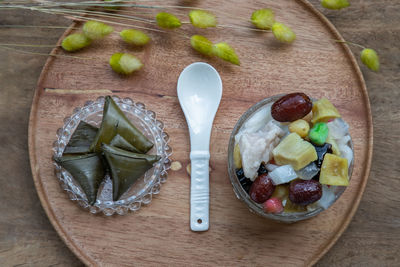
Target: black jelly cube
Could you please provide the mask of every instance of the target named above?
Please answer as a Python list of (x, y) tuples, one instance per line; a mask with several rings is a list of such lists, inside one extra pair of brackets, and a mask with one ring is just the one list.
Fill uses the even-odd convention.
[(239, 179), (243, 177), (244, 177), (244, 172), (242, 168), (238, 169), (236, 169), (236, 174), (238, 178)]
[(249, 193), (250, 188), (253, 182), (248, 178), (244, 176), (244, 172), (242, 168), (238, 169), (237, 168), (236, 173), (237, 177), (243, 189), (248, 193)]
[(318, 168), (321, 168), (325, 154), (328, 153), (333, 153), (332, 149), (332, 145), (328, 143), (323, 144), (325, 145), (320, 146), (314, 145), (318, 158), (315, 162)]
[(261, 175), (269, 172), (268, 171), (266, 168), (264, 163), (261, 163), (259, 168), (258, 171), (258, 175)]

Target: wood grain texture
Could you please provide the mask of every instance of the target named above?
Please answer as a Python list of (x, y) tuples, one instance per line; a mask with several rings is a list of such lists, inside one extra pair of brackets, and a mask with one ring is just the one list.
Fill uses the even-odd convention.
[[(372, 127), (370, 109), (364, 81), (347, 47), (331, 41), (340, 37), (331, 25), (305, 1), (271, 1), (267, 4), (278, 13), (277, 19), (295, 27), (298, 39), (292, 46), (279, 44), (270, 37), (245, 31), (234, 34), (230, 31), (218, 29), (209, 32), (210, 40), (220, 39), (235, 45), (243, 65), (239, 68), (216, 60), (203, 58), (211, 63), (220, 71), (224, 86), (223, 99), (215, 119), (210, 147), (211, 152), (210, 197), (210, 231), (203, 233), (190, 232), (188, 224), (189, 180), (185, 171), (171, 172), (168, 182), (150, 206), (137, 213), (122, 217), (93, 216), (74, 205), (60, 188), (54, 176), (51, 148), (56, 130), (62, 125), (62, 119), (70, 114), (73, 108), (99, 96), (98, 90), (109, 90), (122, 97), (128, 96), (139, 102), (146, 103), (148, 108), (157, 112), (159, 119), (163, 121), (171, 138), (170, 144), (174, 151), (173, 159), (187, 164), (189, 151), (187, 127), (176, 97), (176, 80), (183, 67), (200, 59), (181, 37), (173, 34), (153, 35), (153, 44), (136, 53), (147, 64), (144, 69), (131, 77), (121, 77), (113, 73), (104, 64), (113, 52), (131, 50), (120, 42), (118, 37), (112, 36), (79, 53), (78, 55), (97, 59), (76, 64), (76, 59), (64, 58), (49, 59), (44, 69), (32, 105), (29, 133), (29, 146), (32, 172), (37, 190), (43, 206), (53, 225), (71, 250), (87, 265), (114, 266), (168, 264), (175, 265), (201, 263), (207, 265), (225, 265), (240, 264), (261, 265), (267, 261), (272, 265), (308, 265), (316, 262), (330, 247), (345, 229), (354, 214), (368, 178), (372, 149)], [(230, 133), (239, 116), (254, 103), (268, 96), (292, 91), (302, 91), (316, 98), (326, 96), (338, 107), (346, 121), (350, 124), (356, 155), (352, 183), (337, 203), (322, 215), (307, 221), (289, 225), (284, 225), (265, 220), (249, 213), (243, 204), (235, 199), (227, 174), (227, 144)], [(235, 1), (231, 17), (247, 17), (259, 3), (258, 1)], [(199, 7), (214, 6), (215, 13), (227, 11), (225, 1), (203, 1)], [(229, 24), (234, 22), (228, 19), (221, 24)], [(180, 53), (171, 53), (173, 49)]]
[[(353, 0), (350, 9), (337, 12), (320, 9), (335, 25), (346, 39), (375, 48), (380, 54), (382, 62), (382, 72), (375, 74), (362, 67), (369, 91), (374, 119), (374, 155), (371, 174), (367, 188), (358, 210), (348, 229), (335, 245), (319, 262), (317, 266), (398, 266), (400, 262), (398, 251), (400, 244), (400, 216), (398, 212), (399, 199), (397, 193), (400, 188), (399, 158), (394, 156), (400, 148), (400, 129), (398, 75), (400, 68), (400, 48), (397, 43), (400, 39), (399, 17), (400, 7), (397, 1), (373, 1)], [(2, 266), (20, 265), (25, 266), (77, 266), (81, 265), (72, 253), (66, 248), (49, 223), (38, 201), (27, 161), (27, 130), (28, 112), (31, 102), (34, 85), (46, 58), (18, 55), (0, 50), (1, 59), (0, 64), (0, 106), (2, 119), (0, 123), (3, 129), (9, 129), (0, 133), (3, 140), (11, 140), (2, 145), (0, 153), (5, 162), (1, 167), (0, 181), (4, 186), (0, 187), (0, 262)], [(16, 43), (54, 43), (63, 30), (28, 30), (0, 29), (1, 42), (12, 41)], [(0, 24), (20, 24), (29, 23), (35, 25), (55, 24), (68, 25), (68, 21), (49, 16), (39, 16), (34, 12), (3, 12), (0, 20)], [(313, 4), (318, 7), (318, 0), (312, 0)], [(15, 179), (13, 183), (8, 182), (11, 177)], [(358, 49), (353, 49), (353, 53), (359, 53)]]

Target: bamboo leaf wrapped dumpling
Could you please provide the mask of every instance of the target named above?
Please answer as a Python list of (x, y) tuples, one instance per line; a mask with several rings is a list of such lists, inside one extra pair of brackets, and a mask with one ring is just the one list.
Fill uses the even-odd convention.
[(81, 120), (76, 129), (72, 135), (63, 153), (64, 154), (85, 154), (90, 152), (90, 147), (97, 134), (98, 128), (95, 127)]
[(113, 185), (113, 200), (116, 201), (141, 177), (145, 174), (146, 171), (152, 168), (154, 163), (161, 159), (158, 155), (152, 155), (140, 154), (134, 153), (111, 146), (103, 144), (102, 149), (109, 167), (112, 179)]
[(105, 176), (105, 171), (101, 160), (99, 156), (95, 153), (83, 155), (69, 155), (63, 156), (59, 158), (55, 158), (55, 161), (60, 164), (63, 168), (69, 172), (80, 186), (86, 195), (90, 205), (93, 205), (96, 201), (98, 189)]
[(132, 145), (121, 136), (118, 134), (111, 140), (110, 145), (124, 150), (126, 150), (135, 153), (140, 153), (140, 151)]
[(153, 147), (153, 143), (147, 138), (129, 121), (121, 110), (118, 106), (110, 96), (106, 96), (105, 101), (103, 113), (103, 117), (101, 126), (90, 148), (92, 152), (100, 153), (101, 149), (101, 143), (110, 144), (113, 138), (118, 134), (122, 137), (138, 150), (141, 153), (146, 153)]

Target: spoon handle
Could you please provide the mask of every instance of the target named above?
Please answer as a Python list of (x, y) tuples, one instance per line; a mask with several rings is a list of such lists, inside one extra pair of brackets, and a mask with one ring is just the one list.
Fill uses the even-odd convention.
[(209, 151), (193, 151), (190, 153), (191, 165), (191, 191), (190, 200), (191, 204), (190, 213), (190, 225), (192, 231), (205, 231), (209, 229), (209, 160), (210, 156)]

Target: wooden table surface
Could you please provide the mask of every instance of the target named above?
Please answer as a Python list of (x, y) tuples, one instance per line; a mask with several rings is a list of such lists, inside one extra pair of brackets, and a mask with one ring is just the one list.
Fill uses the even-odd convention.
[[(373, 73), (362, 67), (363, 72), (369, 91), (374, 123), (374, 152), (371, 172), (368, 184), (359, 208), (351, 224), (339, 240), (317, 265), (322, 266), (400, 266), (400, 215), (399, 211), (400, 197), (400, 158), (397, 153), (400, 149), (400, 87), (399, 71), (400, 67), (400, 2), (396, 0), (373, 1), (353, 0), (350, 8), (339, 12), (323, 10), (319, 5), (319, 0), (310, 1), (333, 22), (345, 39), (376, 49), (380, 54), (382, 66), (380, 73)], [(41, 206), (34, 187), (29, 164), (27, 134), (29, 113), (35, 86), (47, 57), (40, 56), (22, 55), (0, 49), (0, 135), (2, 142), (0, 157), (3, 161), (0, 168), (0, 247), (0, 266), (78, 266), (83, 265), (62, 242), (48, 220)], [(64, 30), (60, 29), (15, 29), (0, 28), (0, 43), (28, 43), (55, 44)], [(70, 21), (53, 16), (24, 11), (0, 11), (0, 24), (55, 25), (68, 26)], [(51, 48), (44, 48), (43, 52), (48, 53)], [(354, 48), (353, 53), (360, 52)]]

